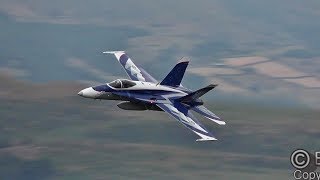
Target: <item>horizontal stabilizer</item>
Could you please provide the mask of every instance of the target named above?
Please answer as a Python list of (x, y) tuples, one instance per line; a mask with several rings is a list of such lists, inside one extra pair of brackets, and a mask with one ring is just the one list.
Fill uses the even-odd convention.
[(218, 85), (214, 84), (210, 84), (212, 85), (208, 85), (207, 87), (202, 88), (187, 95), (178, 99), (181, 102), (190, 102), (195, 100), (199, 98), (205, 94), (209, 91), (216, 87)]
[(225, 125), (226, 123), (219, 118), (219, 117), (209, 110), (204, 106), (200, 105), (202, 106), (197, 106), (190, 108), (194, 111), (214, 122), (220, 125)]
[(176, 87), (180, 86), (182, 80), (186, 69), (188, 65), (189, 61), (182, 61), (175, 65), (175, 66), (170, 72), (163, 80), (160, 84), (160, 85), (164, 85), (169, 86)]

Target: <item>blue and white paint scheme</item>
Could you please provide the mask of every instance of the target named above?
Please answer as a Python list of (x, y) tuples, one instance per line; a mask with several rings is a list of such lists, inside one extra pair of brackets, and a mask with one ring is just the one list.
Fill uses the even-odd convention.
[(106, 54), (113, 54), (123, 67), (130, 79), (118, 79), (108, 83), (84, 89), (79, 92), (78, 95), (87, 98), (95, 99), (114, 100), (122, 101), (117, 106), (122, 109), (129, 110), (147, 110), (164, 111), (168, 113), (177, 120), (200, 137), (197, 141), (206, 141), (217, 140), (194, 116), (191, 111), (196, 112), (203, 116), (220, 125), (225, 125), (225, 122), (220, 119), (220, 118), (203, 106), (203, 101), (199, 98), (217, 86), (213, 84), (196, 91), (192, 91), (182, 86), (181, 83), (189, 61), (180, 61), (175, 66), (163, 80), (159, 82), (149, 74), (142, 68), (137, 66), (126, 54), (124, 51), (107, 51)]

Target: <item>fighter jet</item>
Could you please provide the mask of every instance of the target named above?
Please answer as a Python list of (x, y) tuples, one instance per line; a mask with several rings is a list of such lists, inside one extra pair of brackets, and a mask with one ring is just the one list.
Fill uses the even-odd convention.
[(196, 91), (192, 91), (182, 86), (181, 82), (189, 62), (186, 60), (180, 60), (162, 81), (158, 81), (149, 74), (142, 68), (137, 66), (126, 54), (124, 51), (108, 51), (104, 54), (113, 54), (123, 67), (130, 79), (118, 79), (108, 83), (84, 89), (79, 92), (78, 95), (86, 98), (106, 100), (114, 100), (123, 101), (116, 105), (123, 110), (136, 110), (141, 111), (145, 110), (162, 111), (166, 112), (200, 137), (200, 138), (195, 141), (208, 141), (217, 140), (195, 117), (192, 113), (193, 111), (220, 125), (225, 125), (225, 122), (205, 107), (203, 101), (199, 98), (217, 86), (216, 84), (211, 84)]

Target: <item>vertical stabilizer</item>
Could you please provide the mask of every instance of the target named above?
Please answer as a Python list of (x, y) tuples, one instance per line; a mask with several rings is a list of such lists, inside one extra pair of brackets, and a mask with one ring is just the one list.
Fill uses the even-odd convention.
[(180, 62), (175, 65), (175, 66), (169, 73), (162, 81), (160, 84), (163, 85), (169, 86), (176, 87), (180, 86), (182, 80), (185, 72), (188, 65), (189, 61), (180, 61)]

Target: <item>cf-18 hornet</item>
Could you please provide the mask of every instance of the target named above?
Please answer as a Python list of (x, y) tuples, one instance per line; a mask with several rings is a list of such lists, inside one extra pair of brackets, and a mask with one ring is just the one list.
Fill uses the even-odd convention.
[(180, 60), (162, 81), (158, 81), (154, 78), (142, 68), (137, 66), (126, 54), (124, 51), (109, 51), (103, 53), (116, 55), (115, 56), (126, 72), (130, 79), (118, 79), (108, 83), (84, 89), (79, 92), (78, 95), (86, 98), (108, 100), (113, 100), (122, 101), (117, 106), (122, 109), (127, 110), (146, 110), (163, 111), (169, 114), (200, 137), (197, 141), (208, 141), (217, 140), (195, 117), (192, 113), (193, 111), (220, 125), (225, 125), (225, 122), (205, 107), (203, 101), (199, 98), (217, 86), (216, 84), (211, 84), (196, 91), (192, 91), (182, 86), (181, 82), (189, 62), (185, 60)]

